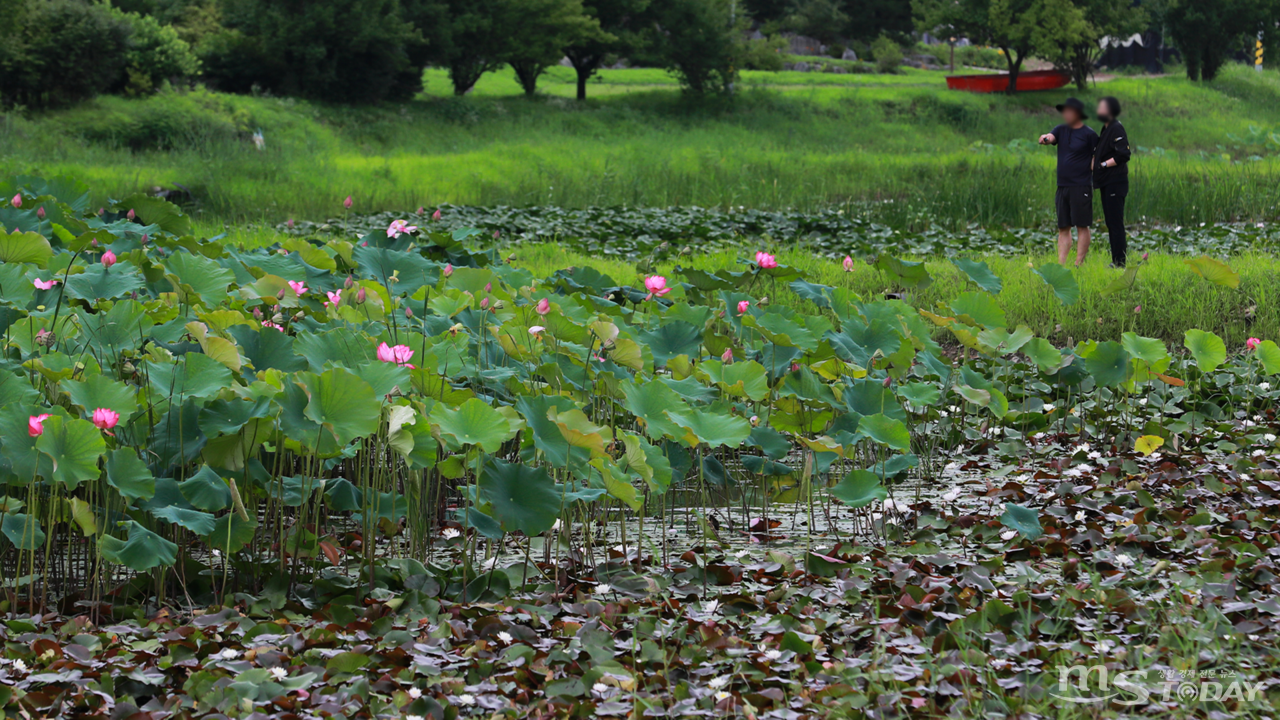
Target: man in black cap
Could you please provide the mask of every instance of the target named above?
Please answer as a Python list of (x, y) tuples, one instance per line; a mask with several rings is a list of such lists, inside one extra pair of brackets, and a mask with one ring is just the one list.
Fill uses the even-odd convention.
[(1072, 226), (1077, 229), (1077, 247), (1076, 268), (1083, 264), (1088, 254), (1093, 208), (1093, 160), (1099, 136), (1083, 122), (1087, 118), (1082, 101), (1069, 97), (1064, 103), (1057, 106), (1063, 117), (1063, 123), (1038, 139), (1041, 144), (1056, 145), (1058, 149), (1056, 208), (1058, 220), (1058, 254), (1060, 264), (1066, 264), (1070, 255)]
[(1108, 96), (1100, 99), (1097, 110), (1097, 119), (1104, 123), (1094, 161), (1094, 178), (1096, 191), (1100, 199), (1109, 238), (1113, 266), (1119, 268), (1126, 267), (1127, 241), (1124, 219), (1125, 202), (1129, 191), (1128, 166), (1132, 154), (1127, 132), (1118, 119), (1122, 108), (1117, 98)]

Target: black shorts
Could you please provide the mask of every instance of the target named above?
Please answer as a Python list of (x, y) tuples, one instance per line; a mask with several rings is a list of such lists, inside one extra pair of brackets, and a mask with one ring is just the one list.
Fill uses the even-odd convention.
[(1089, 187), (1058, 187), (1055, 200), (1059, 229), (1074, 227), (1091, 227), (1093, 216), (1093, 189)]

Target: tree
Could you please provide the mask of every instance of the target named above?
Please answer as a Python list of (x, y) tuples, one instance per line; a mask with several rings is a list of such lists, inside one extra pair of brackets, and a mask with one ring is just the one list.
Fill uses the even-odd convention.
[(562, 49), (573, 65), (577, 78), (577, 100), (585, 100), (587, 83), (609, 56), (626, 53), (638, 46), (641, 20), (650, 0), (586, 0), (583, 4), (585, 12), (596, 20), (601, 32), (579, 38)]
[(0, 3), (0, 10), (8, 12), (0, 30), (0, 102), (38, 108), (72, 104), (93, 97), (116, 83), (123, 77), (132, 30), (128, 21), (118, 16), (107, 6), (82, 0), (53, 0), (49, 2)]
[(455, 95), (461, 96), (469, 92), (484, 73), (500, 68), (505, 63), (510, 43), (503, 33), (502, 13), (506, 4), (505, 0), (444, 0), (447, 31), (443, 34), (447, 39), (440, 51), (432, 54), (436, 61), (448, 68)]
[(560, 60), (566, 48), (576, 44), (602, 41), (610, 36), (602, 31), (598, 19), (585, 14), (581, 0), (506, 0), (502, 19), (510, 47), (505, 56), (527, 96), (535, 94), (538, 77), (548, 68)]
[(882, 35), (886, 35), (901, 44), (908, 44), (912, 41), (911, 34), (914, 29), (912, 7), (911, 3), (900, 0), (845, 0), (843, 10), (848, 19), (843, 28), (848, 38), (870, 42)]
[(664, 0), (654, 8), (653, 48), (661, 64), (678, 77), (683, 87), (692, 94), (703, 95), (714, 90), (728, 91), (736, 77), (743, 33), (747, 19), (745, 15), (737, 14), (733, 0)]
[(1139, 6), (1107, 0), (1045, 0), (1037, 9), (1039, 16), (1037, 33), (1033, 41), (1037, 55), (1054, 63), (1055, 67), (1069, 73), (1079, 89), (1084, 90), (1103, 51), (1102, 40), (1107, 37), (1126, 37), (1143, 30), (1150, 23), (1147, 13)]
[(1274, 0), (1169, 0), (1163, 16), (1173, 43), (1182, 55), (1191, 80), (1212, 80), (1231, 55), (1247, 45), (1251, 48), (1258, 32), (1274, 31), (1275, 15)]
[(244, 92), (256, 86), (281, 94), (335, 102), (361, 103), (408, 99), (421, 90), (421, 70), (410, 61), (411, 49), (422, 42), (421, 34), (402, 17), (399, 0), (328, 0), (322, 3), (305, 0), (224, 0), (224, 21), (229, 29), (206, 42), (210, 49), (202, 51), (207, 77), (225, 89)]
[(919, 29), (944, 36), (966, 36), (973, 42), (994, 46), (1003, 51), (1009, 75), (1008, 93), (1016, 92), (1017, 78), (1023, 61), (1032, 52), (1041, 15), (1041, 5), (1050, 0), (911, 0)]
[(835, 42), (849, 23), (849, 17), (836, 0), (792, 0), (788, 7), (787, 13), (783, 20), (783, 27), (799, 34), (817, 39), (825, 44)]

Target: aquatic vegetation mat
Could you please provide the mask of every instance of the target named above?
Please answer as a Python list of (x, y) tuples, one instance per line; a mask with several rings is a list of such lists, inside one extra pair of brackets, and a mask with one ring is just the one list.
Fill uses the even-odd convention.
[[(542, 279), (468, 246), (488, 234), (401, 216), (362, 236), (299, 237), (253, 251), (195, 237), (178, 207), (141, 195), (92, 209), (82, 187), (30, 178), (0, 212), (0, 318), (6, 343), (0, 374), (0, 638), (0, 699), (11, 716), (202, 717), (539, 717), (732, 715), (736, 717), (1062, 715), (1136, 712), (1265, 717), (1275, 692), (1278, 473), (1275, 404), (1280, 347), (1266, 338), (1232, 349), (1213, 333), (1192, 329), (1178, 347), (1132, 333), (1060, 347), (1007, 320), (997, 277), (979, 260), (957, 262), (973, 286), (929, 308), (813, 282), (762, 246), (734, 268), (621, 278), (569, 267)], [(890, 290), (923, 283), (922, 266), (885, 255), (876, 261)], [(1064, 306), (1079, 293), (1070, 272), (1049, 264), (1034, 270)], [(1206, 257), (1189, 260), (1204, 284), (1239, 282), (1228, 265)]]

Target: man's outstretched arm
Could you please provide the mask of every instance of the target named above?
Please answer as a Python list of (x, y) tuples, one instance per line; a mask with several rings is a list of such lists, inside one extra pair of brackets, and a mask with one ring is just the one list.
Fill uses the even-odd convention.
[(1046, 145), (1057, 145), (1057, 140), (1056, 136), (1052, 133), (1047, 133), (1039, 137), (1039, 144)]

